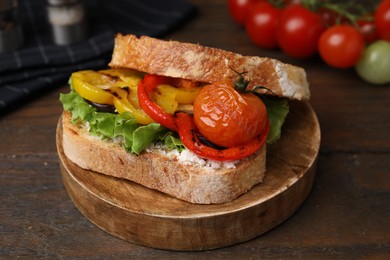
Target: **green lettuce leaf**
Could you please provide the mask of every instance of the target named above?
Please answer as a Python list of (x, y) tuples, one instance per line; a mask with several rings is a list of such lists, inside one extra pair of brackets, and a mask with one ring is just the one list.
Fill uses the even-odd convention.
[(60, 94), (60, 100), (63, 105), (64, 110), (73, 112), (72, 113), (72, 120), (74, 123), (78, 121), (88, 121), (92, 115), (93, 112), (98, 111), (93, 107), (86, 103), (82, 97), (78, 95), (75, 91), (71, 91), (70, 93), (66, 94)]
[(180, 138), (173, 135), (170, 135), (165, 138), (164, 137), (165, 145), (170, 149), (176, 149), (180, 152), (186, 149), (182, 142)]
[(132, 151), (138, 154), (153, 143), (156, 139), (157, 141), (160, 133), (168, 131), (166, 128), (157, 123), (150, 123), (152, 124), (145, 125), (137, 128), (133, 133), (133, 140)]
[(263, 96), (261, 98), (267, 108), (267, 113), (270, 123), (270, 130), (269, 134), (267, 138), (267, 144), (271, 144), (277, 141), (281, 136), (282, 127), (289, 112), (289, 105), (287, 100), (283, 99), (278, 99), (270, 97), (267, 97)]

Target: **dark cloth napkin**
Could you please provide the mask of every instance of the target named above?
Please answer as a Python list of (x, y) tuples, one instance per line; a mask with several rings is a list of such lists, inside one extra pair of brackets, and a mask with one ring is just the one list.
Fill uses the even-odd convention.
[(81, 42), (65, 46), (55, 45), (51, 37), (50, 26), (47, 20), (45, 1), (19, 0), (19, 10), (23, 24), (24, 45), (16, 51), (0, 53), (0, 116), (10, 110), (21, 106), (26, 102), (41, 94), (63, 85), (68, 81), (71, 72), (79, 70), (105, 68), (110, 60), (114, 41), (114, 37), (116, 33), (143, 35), (147, 35), (155, 37), (160, 37), (170, 32), (192, 17), (196, 10), (196, 6), (185, 0), (109, 0), (84, 0), (85, 10), (88, 22), (88, 38)]

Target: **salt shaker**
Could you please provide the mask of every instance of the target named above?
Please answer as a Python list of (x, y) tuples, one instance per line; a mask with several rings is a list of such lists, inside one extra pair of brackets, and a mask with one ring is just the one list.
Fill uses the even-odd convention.
[(12, 51), (20, 47), (23, 43), (23, 36), (22, 29), (18, 7), (18, 3), (17, 0), (0, 0), (0, 52)]
[(66, 45), (78, 42), (84, 40), (87, 36), (87, 25), (85, 12), (83, 2), (80, 0), (47, 0), (47, 5), (48, 19), (52, 29), (53, 37), (54, 42), (58, 45)]

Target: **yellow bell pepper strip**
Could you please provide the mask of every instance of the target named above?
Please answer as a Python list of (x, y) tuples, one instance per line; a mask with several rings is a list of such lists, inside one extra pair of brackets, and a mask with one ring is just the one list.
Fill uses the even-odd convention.
[(175, 99), (178, 103), (187, 104), (191, 104), (193, 103), (196, 96), (199, 92), (201, 89), (200, 87), (196, 87), (188, 89), (184, 89), (165, 84), (157, 86), (156, 91), (157, 92), (162, 94), (169, 93), (173, 96), (175, 97)]
[(99, 73), (110, 76), (116, 78), (116, 83), (115, 81), (114, 86), (122, 88), (128, 87), (130, 89), (129, 93), (128, 98), (133, 106), (138, 109), (139, 108), (140, 108), (138, 101), (137, 89), (138, 85), (142, 78), (145, 73), (140, 72), (135, 70), (116, 68), (118, 69), (114, 69), (100, 70)]
[(181, 140), (186, 148), (203, 158), (208, 159), (219, 161), (232, 161), (242, 159), (247, 157), (253, 154), (263, 146), (266, 140), (269, 132), (270, 127), (269, 120), (267, 120), (266, 125), (262, 133), (258, 136), (251, 142), (246, 145), (234, 147), (230, 147), (225, 149), (218, 149), (208, 146), (204, 144), (199, 141), (199, 134), (192, 115), (182, 112), (176, 113), (176, 124), (178, 128), (178, 132)]
[(115, 84), (116, 86), (123, 87), (131, 87), (129, 88), (137, 87), (144, 74), (144, 73), (135, 70), (116, 68), (118, 69), (114, 69), (100, 70), (99, 73), (113, 77), (115, 77), (119, 79)]
[(199, 92), (201, 88), (197, 87), (187, 89), (179, 88), (170, 85), (164, 84), (156, 87), (156, 89), (151, 93), (150, 98), (166, 112), (171, 114), (175, 113), (178, 109), (179, 105), (186, 104), (193, 104), (194, 100), (196, 96)]
[(138, 86), (138, 95), (139, 103), (141, 107), (152, 119), (158, 123), (174, 131), (178, 130), (175, 122), (175, 118), (173, 114), (170, 114), (166, 112), (149, 98), (148, 94), (152, 92), (158, 85), (165, 84), (169, 83), (169, 78), (161, 76), (155, 75), (149, 75), (151, 74), (145, 76)]
[(101, 74), (95, 71), (90, 70), (81, 71), (72, 73), (71, 78), (71, 84), (74, 90), (82, 97), (88, 100), (96, 103), (113, 105), (113, 96), (107, 91), (115, 82), (109, 77)]
[(176, 112), (184, 112), (189, 114), (193, 114), (194, 108), (193, 104), (179, 104), (177, 108)]
[(130, 92), (128, 96), (128, 98), (130, 102), (135, 108), (140, 109), (141, 109), (139, 104), (138, 97), (138, 86), (134, 86), (136, 87), (130, 87)]
[(128, 98), (129, 94), (128, 90), (132, 91), (128, 88), (112, 87), (110, 90), (114, 97), (114, 105), (118, 113), (120, 114), (124, 112), (130, 112), (136, 121), (140, 124), (146, 125), (154, 122), (153, 119), (148, 116), (142, 109), (138, 109), (134, 107), (131, 103)]
[[(159, 106), (167, 113), (174, 114), (177, 109), (178, 105), (178, 103), (176, 100), (176, 96), (174, 92), (170, 91), (169, 92), (169, 87), (173, 89), (175, 87), (172, 87), (168, 85), (158, 85), (155, 90), (150, 93), (149, 96), (153, 102), (154, 102)], [(165, 87), (167, 86), (168, 88)]]

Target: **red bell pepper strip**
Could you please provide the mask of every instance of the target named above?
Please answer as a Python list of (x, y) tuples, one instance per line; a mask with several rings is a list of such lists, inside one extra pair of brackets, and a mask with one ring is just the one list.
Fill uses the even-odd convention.
[(148, 74), (140, 82), (138, 86), (138, 96), (139, 104), (143, 111), (147, 114), (156, 122), (174, 131), (178, 131), (176, 124), (174, 115), (167, 113), (159, 106), (150, 99), (148, 95), (150, 93), (160, 84), (165, 84), (169, 83), (170, 79), (166, 77), (156, 75), (152, 75)]
[(181, 112), (176, 114), (176, 124), (178, 128), (178, 132), (181, 139), (185, 147), (193, 152), (197, 155), (203, 158), (208, 159), (219, 161), (232, 161), (242, 159), (247, 157), (255, 153), (265, 142), (269, 133), (270, 125), (268, 120), (262, 133), (250, 143), (246, 145), (242, 146), (232, 147), (221, 150), (215, 149), (206, 145), (202, 144), (199, 140), (197, 134), (196, 126), (192, 116), (185, 113)]

